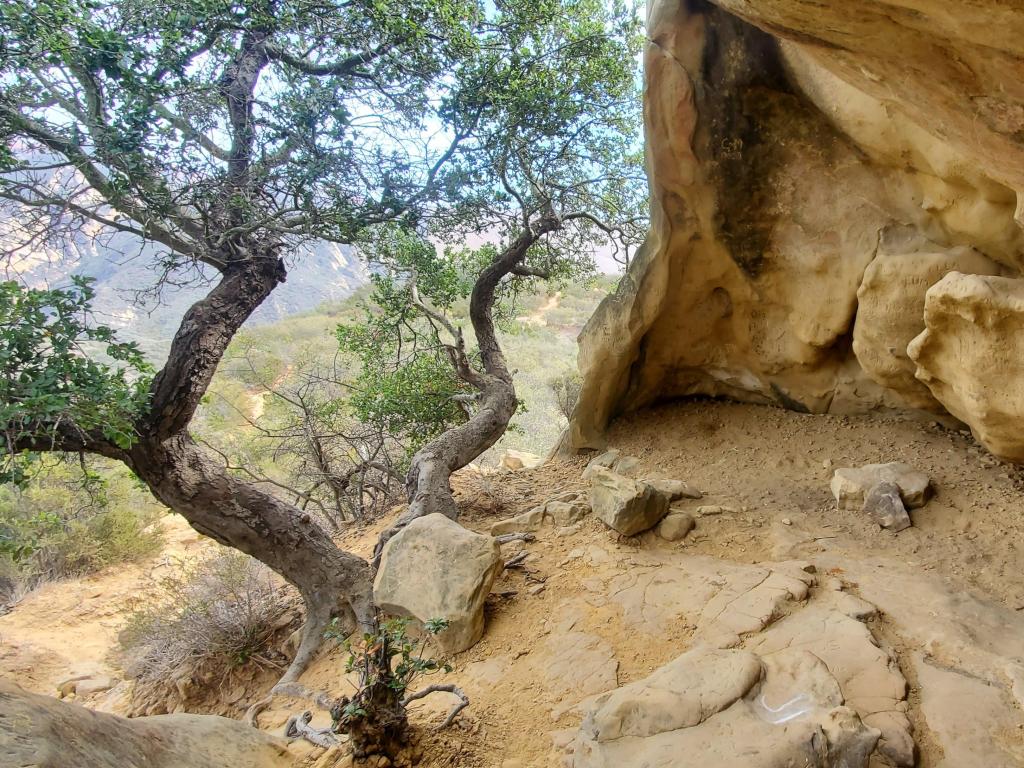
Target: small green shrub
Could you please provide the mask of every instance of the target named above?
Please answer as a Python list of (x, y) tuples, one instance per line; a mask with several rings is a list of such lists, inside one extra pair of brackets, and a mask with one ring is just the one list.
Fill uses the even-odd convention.
[(549, 386), (554, 395), (556, 405), (561, 415), (566, 419), (571, 419), (573, 411), (579, 398), (582, 388), (582, 378), (577, 371), (572, 370), (563, 373), (549, 380)]
[[(328, 638), (337, 639), (347, 654), (345, 673), (359, 675), (356, 691), (337, 700), (331, 710), (334, 731), (349, 734), (356, 758), (372, 754), (391, 754), (403, 742), (407, 725), (406, 706), (409, 700), (407, 694), (414, 681), (423, 676), (453, 669), (448, 663), (425, 655), (429, 638), (447, 629), (449, 622), (444, 619), (431, 619), (424, 623), (425, 636), (417, 641), (408, 636), (409, 618), (394, 618), (379, 623), (376, 632), (365, 634), (360, 638), (344, 637), (334, 621), (326, 634)], [(449, 719), (462, 710), (461, 706), (451, 712)]]

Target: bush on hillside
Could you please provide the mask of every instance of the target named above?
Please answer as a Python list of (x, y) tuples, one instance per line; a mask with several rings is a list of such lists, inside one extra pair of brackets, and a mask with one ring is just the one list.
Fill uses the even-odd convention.
[(201, 561), (184, 563), (172, 574), (160, 580), (156, 594), (148, 596), (135, 605), (120, 636), (120, 643), (127, 656), (126, 673), (141, 682), (159, 683), (178, 679), (203, 668), (227, 671), (251, 663), (278, 666), (271, 648), (278, 632), (288, 625), (291, 603), (285, 587), (279, 584), (270, 570), (254, 559), (235, 551), (227, 551)]
[(549, 385), (554, 395), (556, 405), (560, 414), (566, 419), (571, 419), (572, 413), (579, 398), (582, 387), (582, 379), (577, 371), (567, 371), (549, 380)]
[(160, 508), (145, 497), (125, 473), (88, 474), (85, 481), (65, 465), (57, 465), (38, 475), (23, 487), (11, 485), (0, 486), (0, 602), (9, 603), (43, 582), (88, 574), (114, 564), (142, 559), (158, 551), (162, 542), (162, 530), (155, 525)]

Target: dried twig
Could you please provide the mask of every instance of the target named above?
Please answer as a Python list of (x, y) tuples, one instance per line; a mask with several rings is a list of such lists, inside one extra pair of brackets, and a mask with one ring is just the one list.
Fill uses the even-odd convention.
[(522, 568), (526, 559), (530, 553), (524, 551), (515, 554), (510, 559), (505, 562), (504, 567), (506, 569)]
[(404, 708), (413, 701), (424, 698), (432, 693), (441, 692), (451, 693), (461, 700), (455, 704), (443, 722), (438, 726), (436, 730), (441, 730), (449, 726), (458, 714), (470, 704), (469, 698), (460, 688), (453, 684), (433, 684), (404, 698), (401, 703)]

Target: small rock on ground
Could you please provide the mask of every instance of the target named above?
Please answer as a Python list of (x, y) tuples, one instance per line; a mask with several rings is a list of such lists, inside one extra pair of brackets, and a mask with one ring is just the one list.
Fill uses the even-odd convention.
[(864, 513), (869, 515), (880, 527), (897, 532), (911, 527), (911, 520), (902, 500), (899, 486), (892, 482), (884, 481), (875, 485), (866, 495), (862, 509)]
[(662, 520), (657, 527), (656, 532), (662, 538), (669, 541), (678, 541), (682, 539), (694, 528), (695, 524), (694, 518), (689, 513), (678, 511), (673, 511)]

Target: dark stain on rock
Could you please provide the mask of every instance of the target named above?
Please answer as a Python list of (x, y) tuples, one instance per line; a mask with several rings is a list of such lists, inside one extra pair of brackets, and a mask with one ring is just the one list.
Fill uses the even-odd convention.
[(717, 192), (716, 232), (740, 268), (751, 277), (756, 277), (761, 270), (777, 215), (773, 208), (772, 170), (779, 165), (777, 137), (768, 129), (767, 118), (774, 100), (794, 100), (794, 92), (787, 82), (776, 40), (767, 33), (713, 6), (709, 6), (703, 11), (706, 17), (706, 35), (700, 77), (696, 79), (696, 95), (700, 124), (697, 150)]

